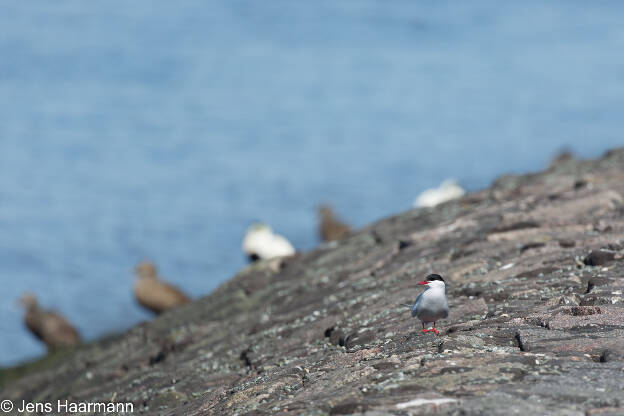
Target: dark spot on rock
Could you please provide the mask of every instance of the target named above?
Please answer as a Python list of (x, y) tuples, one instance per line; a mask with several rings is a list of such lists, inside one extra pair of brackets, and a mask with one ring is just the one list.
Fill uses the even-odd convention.
[(612, 281), (609, 279), (604, 277), (600, 277), (596, 276), (597, 277), (592, 277), (588, 279), (587, 284), (586, 294), (590, 293), (596, 286), (600, 286), (607, 285)]
[(493, 229), (490, 233), (499, 233), (519, 230), (524, 229), (535, 228), (539, 228), (540, 224), (535, 221), (520, 221), (511, 224), (501, 225)]
[(347, 341), (349, 337), (348, 334), (346, 337), (342, 330), (336, 330), (338, 331), (334, 331), (330, 337), (330, 342), (335, 345), (344, 346), (345, 346)]
[(371, 342), (375, 339), (375, 334), (371, 331), (365, 331), (367, 332), (357, 334), (353, 336), (347, 336), (344, 341), (344, 345), (349, 349), (353, 348), (353, 347), (358, 345), (363, 346)]
[(243, 362), (244, 366), (250, 368), (250, 369), (254, 367), (253, 363), (251, 359), (252, 349), (253, 348), (249, 347), (241, 352), (239, 357), (242, 362)]
[(574, 186), (573, 186), (575, 190), (581, 189), (587, 186), (588, 185), (588, 181), (584, 179), (579, 179), (574, 182)]
[(589, 296), (591, 297), (583, 298), (580, 302), (580, 306), (589, 306), (594, 305), (597, 303), (599, 303), (597, 298), (595, 297)]
[(600, 352), (599, 356), (597, 361), (602, 363), (611, 362), (619, 362), (624, 361), (624, 351), (620, 348), (609, 348)]
[(615, 253), (603, 250), (594, 250), (587, 255), (583, 261), (584, 264), (590, 266), (598, 266), (606, 264), (614, 260)]
[(167, 354), (162, 348), (156, 355), (149, 358), (149, 366), (154, 365), (161, 362), (165, 360), (167, 356)]
[(397, 246), (399, 251), (400, 251), (412, 245), (413, 245), (413, 243), (412, 241), (404, 240), (399, 240)]
[(438, 344), (437, 348), (437, 352), (439, 353), (443, 353), (444, 351), (444, 342), (442, 341), (441, 340)]
[(330, 413), (332, 415), (338, 415), (347, 414), (362, 413), (367, 410), (367, 406), (360, 402), (343, 402), (332, 407)]
[(530, 278), (537, 277), (541, 274), (546, 275), (554, 272), (560, 269), (559, 268), (550, 266), (549, 266), (545, 267), (543, 267), (527, 271), (520, 274), (515, 277), (522, 278)]
[(598, 289), (596, 287), (608, 285), (612, 282), (612, 279), (597, 276), (595, 277), (591, 277), (587, 282), (587, 289), (585, 295), (581, 299), (580, 306), (586, 306), (597, 305), (601, 304), (605, 305), (612, 304), (612, 297), (611, 292), (608, 288), (602, 289)]
[(527, 341), (522, 335), (520, 331), (515, 332), (515, 339), (521, 351), (526, 352), (530, 351), (530, 348), (527, 342)]
[(345, 346), (345, 343), (347, 338), (344, 333), (341, 329), (336, 329), (335, 327), (331, 327), (326, 329), (324, 335), (329, 338), (329, 342), (334, 345), (343, 346)]
[(576, 244), (576, 242), (572, 240), (566, 239), (562, 239), (558, 241), (560, 246), (563, 248), (571, 248), (575, 246)]
[(595, 225), (594, 230), (602, 233), (608, 233), (613, 231), (613, 227), (611, 225), (607, 225), (603, 227), (601, 226), (596, 226)]
[(617, 154), (621, 152), (621, 149), (617, 148), (607, 150), (602, 157), (606, 159), (616, 157), (619, 155)]
[(546, 244), (542, 242), (530, 242), (532, 243), (528, 243), (521, 246), (520, 251), (522, 253), (528, 250), (538, 248), (544, 247)]
[(457, 332), (459, 330), (459, 326), (451, 326), (447, 329), (446, 333), (449, 334), (451, 334)]
[(573, 316), (585, 316), (597, 314), (601, 314), (602, 312), (600, 308), (599, 307), (587, 306), (574, 306), (569, 309), (569, 313)]
[(372, 230), (370, 234), (373, 239), (375, 243), (375, 244), (379, 245), (383, 243), (383, 240), (379, 234), (376, 230)]
[(286, 268), (292, 260), (292, 258), (283, 258), (279, 260), (278, 267), (278, 271), (282, 271), (286, 269)]

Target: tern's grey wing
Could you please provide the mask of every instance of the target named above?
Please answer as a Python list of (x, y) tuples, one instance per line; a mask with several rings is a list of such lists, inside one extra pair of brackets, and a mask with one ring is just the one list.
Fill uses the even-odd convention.
[(420, 303), (423, 297), (423, 294), (426, 292), (422, 292), (417, 298), (411, 308), (411, 316), (414, 317), (416, 316), (419, 306)]

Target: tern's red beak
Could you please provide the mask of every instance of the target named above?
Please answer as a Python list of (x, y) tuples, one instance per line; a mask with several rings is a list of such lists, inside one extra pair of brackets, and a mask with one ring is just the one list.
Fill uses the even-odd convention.
[(429, 282), (425, 280), (420, 282), (419, 281), (418, 285), (425, 285), (429, 283)]

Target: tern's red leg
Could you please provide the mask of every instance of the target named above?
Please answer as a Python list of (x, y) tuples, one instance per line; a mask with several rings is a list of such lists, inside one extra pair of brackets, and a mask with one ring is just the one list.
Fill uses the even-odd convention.
[(424, 322), (422, 322), (422, 328), (423, 326), (422, 333), (423, 333), (430, 332), (428, 331), (430, 330), (426, 329), (425, 328)]
[(430, 331), (434, 332), (437, 335), (439, 335), (439, 333), (435, 327), (435, 322), (434, 320), (433, 327)]

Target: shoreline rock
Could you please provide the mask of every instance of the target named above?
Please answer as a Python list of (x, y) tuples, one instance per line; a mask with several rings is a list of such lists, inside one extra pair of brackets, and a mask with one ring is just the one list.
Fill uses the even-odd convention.
[[(69, 398), (76, 402), (132, 402), (136, 413), (169, 415), (238, 414), (272, 414), (286, 411), (295, 414), (428, 414), (471, 415), (547, 414), (551, 415), (624, 414), (624, 297), (624, 149), (617, 149), (594, 161), (562, 160), (541, 173), (500, 177), (492, 187), (430, 209), (415, 209), (377, 222), (330, 247), (325, 246), (287, 260), (280, 268), (258, 265), (246, 269), (209, 295), (117, 335), (17, 369), (0, 370), (0, 392), (3, 400), (43, 402)], [(421, 334), (404, 303), (411, 303), (419, 293), (418, 280), (432, 272), (445, 276), (452, 316), (438, 326), (442, 335)]]

